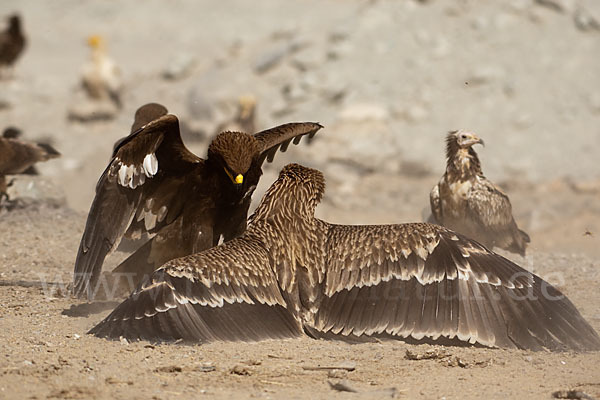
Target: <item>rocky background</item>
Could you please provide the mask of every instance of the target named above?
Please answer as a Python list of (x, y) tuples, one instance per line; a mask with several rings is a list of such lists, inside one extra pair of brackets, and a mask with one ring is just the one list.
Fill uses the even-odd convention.
[[(84, 334), (108, 312), (109, 305), (86, 305), (69, 297), (65, 290), (97, 180), (108, 162), (114, 141), (128, 133), (136, 109), (145, 102), (160, 102), (181, 119), (185, 143), (201, 157), (218, 126), (232, 117), (239, 96), (252, 95), (258, 100), (256, 125), (259, 130), (290, 121), (317, 121), (326, 126), (308, 146), (304, 141), (266, 166), (254, 204), (287, 162), (299, 162), (324, 171), (328, 187), (317, 215), (329, 221), (343, 223), (394, 223), (421, 220), (428, 210), (429, 191), (445, 171), (444, 138), (446, 131), (461, 128), (479, 133), (487, 147), (478, 149), (485, 174), (510, 194), (517, 223), (533, 238), (527, 258), (504, 254), (562, 287), (596, 330), (600, 330), (600, 163), (600, 3), (596, 0), (463, 0), (349, 1), (331, 0), (279, 1), (146, 1), (142, 2), (2, 0), (0, 16), (20, 12), (29, 44), (9, 79), (0, 80), (0, 129), (13, 124), (23, 130), (26, 139), (50, 141), (64, 156), (40, 165), (41, 177), (17, 177), (10, 196), (20, 199), (19, 208), (0, 213), (0, 398), (145, 398), (252, 397), (343, 398), (347, 397), (468, 398), (493, 397), (550, 398), (555, 391), (573, 389), (600, 397), (600, 355), (546, 354), (479, 349), (463, 349), (390, 343), (352, 345), (304, 340), (243, 345), (227, 344), (191, 347), (106, 342)], [(86, 103), (79, 86), (82, 65), (90, 56), (84, 40), (93, 33), (105, 37), (109, 53), (121, 69), (124, 83), (123, 108), (108, 119), (83, 123), (67, 118), (73, 109)], [(354, 362), (355, 370), (305, 370), (305, 366), (345, 366)], [(343, 383), (360, 393), (352, 395), (332, 389), (328, 383)]]

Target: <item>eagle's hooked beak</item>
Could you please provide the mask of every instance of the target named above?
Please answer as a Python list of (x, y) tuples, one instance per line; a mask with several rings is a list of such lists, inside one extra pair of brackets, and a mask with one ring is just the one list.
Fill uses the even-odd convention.
[(243, 183), (244, 178), (242, 174), (239, 174), (234, 177), (233, 174), (228, 171), (227, 168), (224, 168), (224, 170), (235, 186), (241, 186)]

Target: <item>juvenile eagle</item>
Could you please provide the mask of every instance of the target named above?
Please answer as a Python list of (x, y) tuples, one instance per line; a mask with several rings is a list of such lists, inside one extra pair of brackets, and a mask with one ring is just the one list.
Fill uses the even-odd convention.
[(26, 173), (33, 167), (35, 163), (52, 159), (60, 156), (60, 153), (56, 151), (53, 147), (47, 144), (30, 142), (19, 139), (20, 131), (15, 128), (10, 127), (5, 130), (0, 138), (0, 200), (4, 197), (8, 198), (7, 191), (9, 185), (6, 181), (6, 175), (10, 175)]
[(518, 228), (512, 214), (511, 202), (506, 194), (483, 175), (479, 159), (472, 147), (475, 144), (483, 144), (483, 140), (473, 133), (458, 130), (449, 132), (446, 138), (446, 147), (447, 165), (445, 173), (439, 182), (430, 192), (430, 203), (434, 222), (449, 228), (466, 236), (470, 237), (491, 248), (495, 246), (524, 256), (527, 244), (531, 241), (528, 234)]
[(4, 31), (0, 32), (0, 66), (5, 67), (11, 67), (21, 54), (26, 44), (26, 38), (22, 30), (20, 15), (15, 14), (10, 16), (8, 22), (8, 28)]
[(263, 339), (295, 337), (305, 332), (314, 337), (345, 338), (375, 337), (429, 339), (446, 338), (493, 347), (541, 350), (600, 350), (600, 338), (563, 294), (542, 279), (472, 240), (438, 225), (419, 223), (373, 226), (348, 226), (331, 224), (315, 218), (314, 212), (324, 193), (324, 177), (319, 171), (291, 163), (281, 171), (278, 179), (266, 193), (242, 236), (206, 251), (170, 261), (157, 270), (105, 319), (90, 331), (99, 337), (207, 342), (218, 340), (254, 341)]
[(296, 145), (305, 134), (311, 137), (323, 126), (317, 123), (289, 123), (251, 135), (243, 132), (222, 132), (209, 145), (207, 159), (201, 159), (189, 151), (182, 142), (177, 117), (167, 113), (166, 107), (156, 104), (148, 104), (137, 111), (132, 134), (116, 143), (111, 161), (99, 180), (81, 241), (74, 268), (74, 293), (78, 296), (94, 297), (103, 262), (106, 256), (114, 250), (124, 236), (135, 239), (145, 232), (153, 237), (118, 266), (111, 276), (120, 282), (104, 290), (132, 290), (141, 278), (171, 259), (202, 251), (218, 244), (220, 239), (229, 240), (244, 232), (252, 194), (262, 174), (262, 164), (266, 158), (270, 163), (279, 147), (284, 152), (292, 140)]

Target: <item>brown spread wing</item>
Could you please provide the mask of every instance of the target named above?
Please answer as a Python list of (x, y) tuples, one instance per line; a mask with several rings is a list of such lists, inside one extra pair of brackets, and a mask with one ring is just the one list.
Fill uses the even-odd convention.
[(300, 325), (287, 309), (271, 267), (268, 254), (261, 244), (244, 236), (197, 254), (172, 260), (156, 271), (105, 319), (89, 332), (101, 337), (153, 340), (182, 340), (198, 342), (209, 342), (217, 340), (244, 341), (293, 337), (301, 334)]
[(324, 296), (314, 321), (313, 334), (334, 334), (346, 336), (389, 336), (418, 339), (443, 337), (505, 348), (565, 350), (600, 350), (600, 338), (563, 294), (542, 279), (469, 239), (438, 226), (427, 224), (405, 224), (392, 226), (331, 226), (328, 241), (327, 275), (325, 281)]
[(119, 143), (109, 164), (99, 180), (77, 256), (74, 271), (74, 293), (79, 296), (90, 295), (99, 277), (104, 259), (119, 243), (124, 234), (129, 228), (153, 233), (162, 226), (173, 221), (182, 207), (181, 191), (185, 189), (185, 177), (202, 166), (202, 161), (186, 149), (181, 140), (177, 118), (172, 115), (165, 115), (144, 126)]
[(266, 130), (259, 132), (254, 135), (261, 145), (260, 156), (259, 160), (261, 166), (266, 158), (268, 162), (272, 162), (276, 152), (279, 148), (284, 153), (291, 142), (298, 144), (303, 136), (307, 135), (310, 139), (323, 127), (319, 123), (307, 122), (301, 123), (288, 123)]

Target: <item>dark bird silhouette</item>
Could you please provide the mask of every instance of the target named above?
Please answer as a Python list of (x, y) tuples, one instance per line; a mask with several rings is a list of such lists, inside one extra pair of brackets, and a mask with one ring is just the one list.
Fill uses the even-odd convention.
[(21, 134), (20, 130), (10, 127), (5, 129), (0, 140), (0, 199), (5, 196), (8, 200), (7, 190), (10, 184), (6, 182), (6, 175), (10, 175), (27, 173), (31, 173), (35, 163), (52, 159), (60, 156), (60, 153), (49, 144), (24, 141), (19, 138)]
[(4, 67), (8, 67), (12, 66), (22, 53), (26, 45), (26, 38), (22, 30), (20, 15), (15, 14), (9, 17), (9, 21), (8, 28), (4, 31), (0, 32), (0, 66)]
[(240, 237), (203, 252), (172, 260), (157, 270), (105, 319), (89, 332), (101, 337), (155, 340), (180, 340), (203, 342), (222, 340), (249, 341), (300, 336), (304, 331), (313, 337), (354, 339), (376, 337), (438, 340), (442, 338), (494, 347), (539, 350), (600, 350), (600, 338), (563, 294), (542, 279), (472, 240), (441, 226), (423, 223), (373, 226), (350, 226), (330, 224), (314, 217), (314, 212), (324, 193), (324, 177), (319, 171), (292, 164), (282, 170), (277, 181), (270, 187), (250, 220), (248, 228)]
[(495, 246), (524, 256), (527, 245), (530, 241), (528, 234), (518, 228), (512, 214), (512, 207), (508, 196), (498, 187), (491, 182), (483, 175), (479, 159), (472, 147), (475, 144), (483, 144), (483, 140), (473, 133), (461, 131), (451, 131), (446, 138), (446, 148), (447, 164), (446, 171), (438, 184), (434, 186), (430, 194), (430, 204), (434, 220), (431, 221), (449, 228), (470, 237), (491, 248)]
[(143, 232), (153, 236), (114, 270), (111, 276), (119, 282), (110, 282), (111, 290), (132, 290), (143, 276), (151, 273), (168, 260), (201, 251), (218, 244), (220, 240), (230, 240), (244, 232), (252, 195), (262, 174), (262, 165), (265, 159), (271, 162), (278, 149), (285, 151), (292, 140), (297, 145), (303, 136), (313, 137), (322, 126), (317, 123), (289, 123), (251, 135), (243, 132), (222, 132), (209, 145), (207, 159), (201, 159), (189, 151), (182, 142), (177, 118), (160, 105), (150, 104), (138, 109), (131, 134), (116, 144), (111, 161), (99, 180), (77, 256), (74, 271), (74, 293), (79, 296), (94, 297), (104, 259), (119, 243), (123, 236), (132, 239), (140, 238)]

